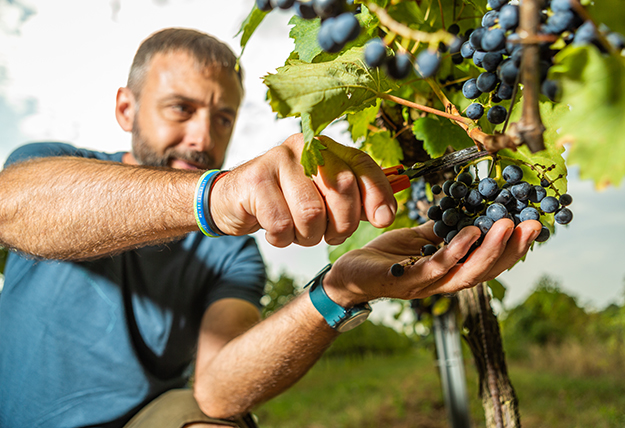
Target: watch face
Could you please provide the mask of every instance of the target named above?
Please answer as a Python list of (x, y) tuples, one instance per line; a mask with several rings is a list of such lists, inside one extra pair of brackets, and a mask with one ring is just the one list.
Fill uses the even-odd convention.
[(341, 332), (345, 332), (350, 330), (358, 326), (364, 322), (368, 317), (371, 312), (371, 308), (368, 304), (364, 307), (359, 308), (357, 307), (352, 308), (354, 312), (347, 318), (335, 327), (337, 331)]

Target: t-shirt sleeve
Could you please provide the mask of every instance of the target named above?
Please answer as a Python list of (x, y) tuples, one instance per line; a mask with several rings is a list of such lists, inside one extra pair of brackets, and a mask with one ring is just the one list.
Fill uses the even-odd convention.
[[(254, 238), (248, 237), (236, 237), (236, 245), (228, 245), (227, 255), (223, 257), (218, 270), (219, 274), (211, 288), (211, 292), (206, 296), (205, 309), (211, 304), (218, 300), (225, 298), (238, 298), (248, 301), (260, 309), (262, 306), (260, 302), (266, 281), (265, 265)], [(214, 238), (226, 244), (226, 238)]]
[(31, 159), (49, 157), (60, 157), (64, 156), (79, 157), (113, 161), (120, 162), (121, 160), (122, 152), (110, 154), (78, 148), (66, 143), (54, 142), (38, 142), (24, 145), (18, 148), (11, 153), (4, 164), (5, 168), (11, 165)]

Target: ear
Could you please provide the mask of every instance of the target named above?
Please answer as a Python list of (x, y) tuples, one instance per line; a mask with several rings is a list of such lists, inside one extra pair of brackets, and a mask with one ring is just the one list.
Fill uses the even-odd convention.
[(133, 127), (135, 111), (136, 101), (134, 96), (129, 88), (125, 87), (120, 87), (117, 92), (115, 113), (117, 121), (122, 129), (127, 132), (131, 132)]

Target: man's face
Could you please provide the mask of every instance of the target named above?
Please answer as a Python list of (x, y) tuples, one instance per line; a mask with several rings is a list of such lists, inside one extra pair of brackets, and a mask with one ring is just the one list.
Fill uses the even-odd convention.
[(242, 97), (242, 91), (236, 75), (232, 72), (220, 67), (211, 67), (201, 70), (196, 66), (194, 61), (188, 54), (181, 52), (162, 54), (156, 54), (152, 59), (134, 118), (132, 133), (133, 156), (138, 164), (157, 166), (168, 166), (181, 169), (209, 169), (220, 168), (223, 163), (226, 150), (232, 134), (237, 113)]

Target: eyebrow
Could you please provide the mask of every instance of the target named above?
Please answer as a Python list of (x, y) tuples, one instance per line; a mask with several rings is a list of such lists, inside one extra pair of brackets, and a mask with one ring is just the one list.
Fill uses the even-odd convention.
[[(178, 94), (174, 94), (166, 97), (161, 100), (162, 103), (165, 103), (173, 101), (180, 102), (184, 102), (192, 104), (200, 105), (204, 105), (204, 102), (198, 99), (193, 98)], [(237, 112), (234, 108), (227, 106), (218, 106), (218, 111), (229, 114), (236, 117)]]

